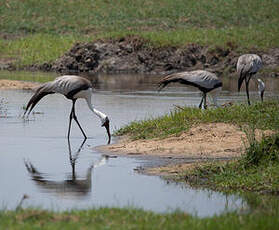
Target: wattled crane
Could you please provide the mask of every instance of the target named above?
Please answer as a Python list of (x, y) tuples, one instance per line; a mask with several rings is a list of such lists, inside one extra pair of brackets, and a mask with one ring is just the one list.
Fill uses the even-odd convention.
[(68, 139), (70, 136), (70, 134), (72, 119), (74, 119), (78, 125), (85, 139), (88, 138), (87, 137), (80, 124), (77, 119), (75, 112), (75, 103), (78, 98), (82, 98), (86, 100), (88, 106), (91, 111), (100, 118), (102, 126), (106, 128), (108, 136), (108, 144), (110, 143), (111, 137), (109, 127), (109, 121), (108, 116), (94, 108), (91, 102), (92, 90), (93, 87), (90, 81), (82, 77), (71, 75), (66, 75), (56, 78), (54, 81), (48, 82), (39, 87), (29, 101), (26, 108), (24, 115), (28, 112), (28, 116), (32, 110), (37, 103), (45, 96), (49, 94), (58, 93), (64, 95), (68, 99), (72, 101), (72, 107), (69, 120), (68, 135)]
[(217, 107), (217, 103), (216, 98), (221, 90), (222, 86), (222, 83), (215, 74), (207, 71), (201, 70), (197, 70), (195, 71), (194, 71), (174, 73), (166, 76), (159, 81), (159, 90), (163, 89), (166, 86), (170, 83), (177, 82), (178, 82), (185, 85), (193, 86), (199, 89), (203, 94), (201, 101), (199, 105), (199, 108), (201, 108), (203, 102), (205, 110), (207, 108), (206, 101), (206, 93), (216, 91), (212, 94), (213, 96), (213, 102)]
[[(241, 56), (240, 56), (237, 63), (237, 73), (239, 74), (238, 85), (238, 91), (240, 91), (241, 86), (244, 80), (245, 80), (246, 89), (246, 93), (248, 102), (248, 105), (250, 105), (249, 90), (249, 82), (252, 77), (262, 68), (262, 61), (260, 57), (258, 55), (254, 54), (245, 54)], [(253, 78), (256, 82), (258, 84), (258, 88), (261, 99), (263, 102), (263, 97), (265, 89), (265, 85), (261, 79), (257, 79)]]

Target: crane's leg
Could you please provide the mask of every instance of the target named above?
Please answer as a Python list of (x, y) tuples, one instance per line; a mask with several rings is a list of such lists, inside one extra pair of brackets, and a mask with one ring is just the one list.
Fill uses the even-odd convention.
[(69, 140), (71, 127), (72, 120), (73, 116), (73, 112), (74, 102), (73, 103), (72, 108), (69, 119), (68, 133), (67, 138), (68, 136), (68, 140)]
[(250, 76), (247, 80), (247, 78), (245, 78), (246, 90), (247, 97), (248, 103), (248, 105), (252, 104), (250, 103), (249, 92), (249, 83), (251, 76), (250, 74)]
[(202, 95), (202, 98), (200, 103), (199, 106), (200, 110), (202, 108), (203, 98), (204, 100), (204, 95)]
[(80, 124), (77, 119), (77, 117), (75, 113), (75, 101), (74, 99), (73, 106), (73, 119), (75, 120), (79, 127), (84, 137), (84, 139), (87, 139), (87, 135), (86, 137), (85, 133), (82, 128)]
[(206, 93), (204, 93), (204, 109), (207, 109), (206, 98)]
[(71, 112), (69, 121), (68, 136), (68, 140), (70, 136), (71, 125), (72, 119), (74, 119), (78, 125), (85, 139), (87, 139), (87, 135), (86, 137), (85, 133), (82, 128), (77, 119), (77, 117), (75, 113), (75, 104), (76, 100), (73, 100), (73, 103)]

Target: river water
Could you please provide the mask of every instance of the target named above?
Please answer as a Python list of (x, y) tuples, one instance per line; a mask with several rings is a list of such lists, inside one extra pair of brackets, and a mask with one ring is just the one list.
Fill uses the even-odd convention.
[[(0, 203), (2, 208), (15, 210), (24, 194), (29, 198), (23, 201), (22, 207), (37, 207), (55, 210), (62, 210), (104, 207), (132, 207), (159, 212), (166, 212), (179, 210), (202, 217), (215, 215), (225, 211), (238, 210), (248, 208), (246, 202), (236, 195), (226, 195), (208, 190), (194, 189), (186, 185), (168, 183), (159, 177), (139, 174), (135, 169), (147, 163), (148, 159), (125, 157), (120, 157), (107, 158), (93, 147), (106, 144), (107, 140), (105, 129), (101, 127), (99, 119), (92, 114), (83, 100), (77, 101), (76, 106), (77, 116), (89, 139), (84, 143), (79, 129), (74, 122), (69, 144), (66, 137), (71, 102), (61, 95), (50, 95), (41, 100), (35, 109), (35, 113), (29, 116), (29, 120), (22, 119), (23, 107), (32, 95), (32, 91), (14, 90), (0, 90), (0, 98), (1, 102), (0, 111)], [(102, 75), (91, 78), (97, 87), (92, 99), (95, 107), (110, 116), (112, 130), (116, 130), (131, 121), (154, 117), (167, 113), (177, 105), (197, 106), (200, 100), (199, 92), (190, 88), (186, 91), (184, 87), (171, 87), (160, 93), (156, 93), (156, 77), (152, 80), (146, 76), (131, 76), (127, 75), (107, 76)], [(225, 85), (220, 98), (219, 103), (245, 100), (245, 93), (237, 93)], [(20, 79), (25, 73), (12, 73), (2, 72), (0, 77)], [(278, 80), (276, 83), (270, 84), (275, 89), (267, 90), (267, 97), (276, 97), (278, 93)], [(44, 79), (45, 77), (35, 75), (33, 80)], [(252, 92), (252, 96), (256, 101), (258, 97), (256, 92)]]

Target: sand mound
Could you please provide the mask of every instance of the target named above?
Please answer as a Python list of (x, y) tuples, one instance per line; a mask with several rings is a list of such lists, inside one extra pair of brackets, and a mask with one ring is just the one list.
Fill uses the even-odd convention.
[[(126, 137), (121, 139), (118, 143), (100, 147), (102, 151), (121, 154), (134, 155), (145, 155), (168, 156), (191, 157), (202, 158), (236, 157), (240, 156), (244, 150), (245, 144), (247, 141), (245, 133), (236, 125), (224, 123), (210, 123), (206, 124), (201, 124), (191, 128), (190, 130), (178, 136), (174, 136), (164, 139), (139, 140), (133, 141)], [(256, 137), (260, 138), (263, 134), (268, 135), (269, 131), (264, 131), (256, 130)]]

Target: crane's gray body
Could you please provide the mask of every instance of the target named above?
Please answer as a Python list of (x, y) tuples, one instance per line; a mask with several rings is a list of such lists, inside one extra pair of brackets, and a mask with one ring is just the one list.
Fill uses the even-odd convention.
[(255, 74), (261, 69), (263, 64), (261, 59), (258, 55), (254, 54), (245, 54), (241, 56), (240, 56), (237, 63), (237, 71), (238, 73), (243, 75), (250, 74)]
[[(195, 70), (197, 71), (193, 71), (176, 73), (168, 75), (160, 80), (159, 83), (160, 90), (162, 89), (170, 83), (178, 82), (179, 83), (186, 85), (193, 86), (197, 88), (201, 91), (203, 92), (203, 96), (201, 102), (199, 106), (201, 108), (203, 100), (204, 102), (204, 108), (206, 108), (206, 94), (211, 91), (218, 88), (221, 89), (222, 85), (222, 81), (218, 79), (218, 77), (213, 73), (207, 71), (201, 70)], [(215, 105), (217, 105), (216, 101), (216, 97), (214, 97), (213, 100)], [(217, 93), (216, 95), (213, 96), (217, 96)]]
[(222, 83), (215, 74), (207, 71), (201, 70), (197, 70), (195, 71), (183, 72), (171, 74), (163, 78), (159, 83), (162, 89), (163, 88), (170, 83), (174, 82), (178, 82), (182, 84), (189, 85), (196, 87), (203, 92), (207, 93), (208, 92), (219, 87), (222, 87)]

